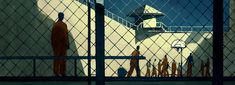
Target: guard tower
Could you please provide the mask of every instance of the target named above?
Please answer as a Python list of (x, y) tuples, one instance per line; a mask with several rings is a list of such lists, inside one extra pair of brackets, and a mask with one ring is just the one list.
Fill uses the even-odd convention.
[(151, 30), (158, 31), (163, 32), (161, 31), (166, 31), (166, 25), (163, 25), (165, 24), (157, 20), (157, 18), (165, 15), (165, 14), (154, 8), (148, 5), (143, 5), (132, 12), (128, 14), (128, 16), (133, 17), (135, 20), (135, 25), (138, 26), (134, 29), (139, 30)]

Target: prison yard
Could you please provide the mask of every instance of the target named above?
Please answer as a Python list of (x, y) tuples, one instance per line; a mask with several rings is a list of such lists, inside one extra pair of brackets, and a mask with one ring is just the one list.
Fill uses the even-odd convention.
[[(108, 80), (104, 84), (111, 85), (122, 84), (149, 85), (164, 84), (168, 85), (177, 84), (183, 85), (190, 84), (200, 84), (205, 85), (212, 84), (213, 72), (213, 57), (218, 55), (214, 55), (213, 47), (216, 42), (213, 41), (215, 32), (213, 32), (213, 0), (176, 0), (109, 0), (104, 1), (104, 13), (101, 11), (97, 12), (96, 2), (92, 0), (7, 0), (5, 1), (0, 1), (0, 24), (0, 79), (13, 81), (19, 79), (33, 80), (34, 79), (40, 81), (40, 79), (45, 80), (50, 84), (58, 84), (58, 82), (49, 82), (48, 81), (64, 80), (73, 81), (80, 81), (79, 84), (83, 85), (90, 84), (95, 84), (96, 78), (104, 72), (104, 79)], [(234, 13), (234, 0), (224, 0), (223, 25), (223, 40), (218, 42), (223, 42), (223, 76), (233, 79), (235, 71), (234, 65), (235, 47), (233, 41), (235, 40)], [(9, 82), (0, 82), (0, 84), (13, 85), (17, 85), (18, 82), (13, 83)], [(66, 84), (71, 85), (79, 83), (74, 82), (62, 82), (59, 84)], [(97, 64), (98, 60), (103, 58), (104, 64)], [(21, 82), (22, 85), (32, 84), (31, 82)], [(176, 83), (168, 82), (163, 82), (164, 80), (173, 81), (177, 81)], [(96, 56), (102, 53), (97, 53), (103, 51), (103, 56)], [(43, 82), (35, 82), (34, 84), (43, 84)], [(140, 82), (125, 82), (134, 80)], [(234, 82), (227, 82), (223, 84), (231, 84)], [(153, 80), (158, 82), (151, 83)], [(102, 47), (103, 45), (103, 49), (96, 49)], [(99, 73), (100, 69), (103, 71)]]

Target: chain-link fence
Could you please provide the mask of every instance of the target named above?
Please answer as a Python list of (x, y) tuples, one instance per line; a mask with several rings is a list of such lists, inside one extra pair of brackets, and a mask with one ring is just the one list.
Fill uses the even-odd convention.
[(225, 8), (224, 11), (224, 15), (228, 15), (230, 16), (225, 16), (224, 19), (224, 25), (229, 26), (229, 30), (230, 31), (224, 32), (224, 50), (223, 48), (224, 52), (224, 76), (229, 77), (234, 77), (235, 73), (234, 64), (235, 66), (234, 59), (234, 54), (235, 52), (234, 47), (235, 49), (234, 44), (234, 31), (235, 33), (234, 26), (235, 26), (234, 21), (234, 13), (235, 15), (234, 4), (235, 6), (234, 0), (224, 0), (224, 5), (225, 3), (224, 8)]
[[(213, 26), (213, 1), (211, 0), (105, 0), (105, 64), (105, 76), (110, 77), (125, 76), (129, 73), (131, 73), (130, 69), (138, 70), (139, 66), (140, 76), (143, 77), (177, 77), (181, 76), (186, 77), (212, 77), (212, 44), (213, 34), (212, 30)], [(94, 2), (90, 1), (91, 7), (91, 13), (88, 15), (88, 9), (87, 0), (7, 0), (5, 1), (0, 1), (0, 42), (0, 54), (1, 58), (0, 67), (1, 71), (0, 76), (6, 77), (39, 76), (54, 76), (53, 71), (53, 54), (51, 44), (51, 32), (53, 24), (58, 20), (56, 15), (60, 12), (62, 12), (66, 15), (64, 21), (67, 25), (69, 32), (69, 45), (66, 75), (69, 76), (78, 76), (87, 77), (88, 75), (95, 76), (96, 74), (96, 66), (94, 58), (90, 61), (88, 60), (88, 56), (95, 56), (95, 49), (96, 45), (95, 40), (95, 15)], [(234, 76), (234, 46), (233, 42), (234, 26), (234, 7), (233, 9), (234, 0), (224, 0), (224, 76)], [(135, 51), (138, 45), (141, 58), (135, 60), (139, 61), (138, 66), (135, 66), (132, 61), (133, 51)], [(88, 22), (90, 23), (91, 29), (90, 34), (88, 31)], [(131, 76), (133, 77), (138, 73), (134, 71), (134, 72)], [(89, 68), (88, 62), (92, 62)], [(91, 17), (89, 22), (88, 17), (89, 15)], [(191, 52), (192, 59), (189, 57)], [(91, 38), (87, 37), (91, 34)], [(91, 46), (87, 47), (89, 43)], [(92, 71), (89, 73), (89, 69)]]
[[(209, 76), (207, 75), (201, 75), (202, 71), (209, 69), (209, 73), (211, 77), (212, 65), (211, 61), (212, 53), (212, 5), (213, 5), (211, 0), (164, 0), (160, 1), (144, 0), (108, 0), (106, 5), (105, 5), (108, 16), (105, 21), (106, 23), (106, 43), (106, 55), (112, 55), (129, 56), (135, 48), (136, 46), (140, 46), (140, 53), (147, 58), (144, 60), (139, 60), (140, 64), (141, 76), (148, 76), (149, 74), (148, 69), (150, 69), (150, 76), (154, 72), (154, 68), (158, 71), (159, 60), (164, 60), (164, 56), (167, 55), (169, 68), (168, 69), (169, 76), (172, 76), (172, 70), (176, 69), (176, 72), (173, 74), (181, 73), (181, 67), (180, 63), (182, 63), (182, 73), (185, 78), (190, 71), (186, 71), (190, 62), (187, 62), (188, 57), (192, 52), (193, 60), (194, 64), (192, 70), (192, 76)], [(118, 74), (116, 70), (120, 67), (124, 67), (128, 71), (130, 67), (130, 61), (128, 60), (116, 61), (118, 60), (105, 61), (107, 65), (106, 74), (107, 75), (113, 76)], [(173, 59), (176, 63), (176, 68), (172, 69)], [(206, 64), (207, 62), (207, 58), (210, 58), (207, 66), (202, 64), (202, 60)], [(150, 59), (151, 66), (146, 65)]]
[[(52, 26), (57, 20), (57, 14), (64, 11), (65, 17), (64, 21), (67, 25), (69, 32), (68, 36), (69, 36), (70, 49), (67, 51), (67, 55), (73, 57), (72, 59), (67, 61), (67, 70), (66, 72), (67, 76), (74, 76), (76, 72), (77, 76), (86, 76), (88, 67), (87, 64), (87, 58), (85, 59), (83, 58), (87, 56), (88, 44), (87, 35), (88, 31), (87, 27), (88, 19), (88, 13), (87, 15), (88, 7), (84, 4), (80, 3), (79, 1), (73, 0), (10, 0), (6, 1), (1, 1), (1, 33), (1, 51), (0, 55), (3, 57), (6, 56), (10, 58), (15, 57), (14, 59), (2, 59), (1, 62), (1, 68), (0, 66), (1, 71), (0, 76), (32, 76), (34, 73), (37, 76), (53, 76), (53, 60), (49, 59), (53, 54), (51, 44), (51, 34)], [(94, 38), (92, 38), (91, 46), (92, 51), (91, 55), (95, 56), (94, 55)], [(17, 57), (21, 58), (23, 56), (31, 56), (32, 60), (17, 59)], [(42, 57), (33, 62), (34, 56), (40, 56)], [(92, 27), (94, 24), (94, 11), (92, 17)], [(94, 36), (94, 27), (92, 29), (91, 36)], [(96, 68), (92, 67), (92, 73), (94, 74)], [(36, 73), (33, 72), (36, 67)]]

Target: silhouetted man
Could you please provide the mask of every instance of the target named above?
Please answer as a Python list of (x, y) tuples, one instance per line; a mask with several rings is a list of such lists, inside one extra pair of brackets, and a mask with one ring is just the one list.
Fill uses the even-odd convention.
[(205, 66), (203, 60), (201, 60), (201, 68), (199, 72), (201, 72), (201, 76), (204, 77), (204, 71), (205, 73), (204, 69), (205, 71)]
[(139, 49), (141, 48), (139, 47), (138, 45), (134, 51), (133, 51), (131, 55), (132, 55), (133, 58), (131, 59), (130, 64), (130, 68), (128, 72), (127, 77), (130, 77), (132, 74), (135, 68), (137, 76), (137, 77), (140, 76), (140, 71), (138, 63), (139, 63), (139, 59), (135, 58), (140, 55)]
[(210, 62), (209, 58), (207, 58), (207, 62), (205, 64), (205, 71), (206, 71), (205, 75), (206, 77), (210, 77)]
[(162, 68), (161, 70), (162, 66), (162, 60), (159, 60), (158, 65), (158, 77), (162, 76)]
[(64, 15), (61, 11), (58, 15), (58, 19), (59, 18), (57, 22), (53, 25), (51, 39), (53, 51), (55, 57), (54, 62), (54, 68), (53, 68), (55, 76), (66, 76), (65, 72), (66, 70), (66, 63), (67, 49), (69, 49), (68, 33), (67, 26), (63, 21), (64, 17)]
[(192, 53), (190, 53), (189, 57), (187, 59), (187, 64), (188, 62), (187, 68), (188, 66), (187, 71), (187, 76), (190, 77), (192, 76), (192, 69), (193, 63), (194, 65)]
[(152, 67), (152, 77), (156, 77), (157, 76), (156, 65), (156, 59), (154, 59), (154, 61), (152, 65), (153, 69)]
[(147, 60), (146, 67), (147, 65), (147, 70), (145, 76), (146, 77), (150, 77), (150, 72), (151, 64), (151, 60), (150, 58), (148, 62)]
[(172, 77), (175, 77), (176, 75), (176, 71), (177, 69), (175, 60), (173, 60), (172, 65)]
[(165, 56), (162, 63), (162, 73), (163, 77), (168, 77), (169, 75), (168, 69), (169, 65), (168, 58), (167, 60), (167, 55), (165, 55)]

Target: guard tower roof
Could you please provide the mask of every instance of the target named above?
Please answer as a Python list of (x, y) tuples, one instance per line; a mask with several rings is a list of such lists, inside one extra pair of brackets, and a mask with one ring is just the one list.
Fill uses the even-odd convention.
[(164, 13), (148, 5), (144, 5), (140, 7), (139, 7), (135, 10), (128, 14), (128, 15), (132, 17), (141, 16), (150, 16), (157, 17), (165, 15)]

